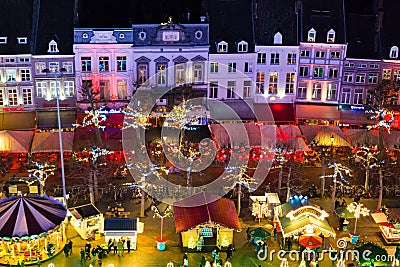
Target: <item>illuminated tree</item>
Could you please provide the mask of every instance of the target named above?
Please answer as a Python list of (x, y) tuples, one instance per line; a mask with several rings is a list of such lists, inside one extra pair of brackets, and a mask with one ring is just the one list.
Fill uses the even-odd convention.
[(356, 236), (357, 222), (361, 215), (365, 216), (369, 215), (369, 211), (363, 204), (355, 202), (352, 202), (347, 206), (347, 210), (354, 214), (355, 219), (354, 234)]
[(50, 164), (46, 163), (33, 162), (34, 166), (30, 169), (28, 170), (29, 176), (30, 177), (35, 179), (31, 181), (23, 180), (20, 181), (25, 181), (28, 185), (28, 186), (32, 184), (37, 181), (39, 183), (40, 191), (39, 189), (40, 195), (43, 195), (44, 191), (43, 189), (45, 185), (47, 179), (50, 175), (54, 175), (54, 171), (56, 170), (55, 166)]
[(343, 164), (337, 163), (329, 163), (328, 166), (328, 168), (332, 168), (334, 169), (334, 173), (331, 175), (329, 175), (321, 176), (321, 179), (328, 178), (332, 178), (333, 186), (332, 194), (331, 198), (332, 200), (332, 207), (334, 207), (335, 200), (336, 196), (336, 192), (337, 184), (339, 181), (337, 179), (339, 175), (340, 178), (343, 183), (348, 184), (348, 180), (344, 177), (343, 172), (347, 175), (350, 176), (352, 176), (351, 171), (348, 167), (341, 165)]
[(152, 210), (154, 213), (153, 217), (155, 218), (159, 218), (161, 219), (160, 232), (160, 239), (163, 240), (163, 224), (164, 218), (172, 217), (173, 215), (172, 209), (170, 205), (166, 205), (166, 207), (162, 208), (160, 207), (164, 204), (161, 204), (157, 206), (155, 205), (152, 206)]
[(365, 170), (365, 178), (364, 187), (365, 191), (369, 191), (369, 185), (370, 169), (379, 166), (378, 161), (378, 157), (380, 153), (377, 149), (375, 149), (368, 147), (363, 147), (356, 149), (354, 156), (356, 161), (357, 162), (361, 163)]

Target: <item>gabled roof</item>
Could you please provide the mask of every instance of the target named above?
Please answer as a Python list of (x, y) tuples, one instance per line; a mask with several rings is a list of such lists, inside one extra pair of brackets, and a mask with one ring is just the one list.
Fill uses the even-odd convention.
[(314, 28), (316, 32), (316, 43), (327, 43), (327, 34), (329, 30), (333, 29), (336, 34), (334, 43), (338, 43), (342, 44), (346, 42), (345, 37), (345, 33), (343, 5), (342, 0), (332, 0), (328, 1), (314, 0), (303, 0), (301, 5), (300, 16), (301, 25), (299, 27), (300, 37), (299, 41), (303, 42), (307, 42), (308, 32), (311, 28)]
[(87, 218), (101, 214), (101, 213), (93, 204), (89, 203), (81, 206), (70, 208), (69, 207), (69, 211), (73, 214), (76, 219), (80, 219)]
[(255, 30), (255, 40), (257, 45), (272, 45), (274, 41), (274, 35), (278, 32), (282, 33), (283, 41), (282, 45), (297, 45), (296, 21), (295, 6), (295, 1), (291, 0), (270, 0), (266, 1), (257, 1), (257, 8), (254, 20)]
[(234, 202), (225, 198), (221, 197), (205, 192), (201, 192), (185, 199), (178, 201), (173, 204), (176, 233), (188, 230), (197, 226), (205, 224), (215, 224), (239, 231), (241, 231), (241, 228), (235, 207)]
[(108, 218), (104, 219), (104, 230), (105, 232), (110, 231), (137, 231), (138, 222), (138, 218)]

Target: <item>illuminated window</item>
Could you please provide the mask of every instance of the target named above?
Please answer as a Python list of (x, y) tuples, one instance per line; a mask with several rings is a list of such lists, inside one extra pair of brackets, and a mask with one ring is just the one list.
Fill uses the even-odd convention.
[(308, 42), (315, 42), (316, 38), (316, 32), (313, 28), (309, 30), (308, 33)]
[(7, 90), (8, 96), (8, 104), (11, 106), (17, 106), (18, 104), (18, 93), (16, 88), (10, 88)]
[(315, 83), (313, 86), (312, 95), (312, 99), (316, 99), (320, 100), (321, 99), (322, 85), (321, 83)]
[(101, 80), (99, 84), (100, 94), (100, 99), (107, 100), (111, 99), (110, 98), (110, 82), (105, 80)]
[(303, 82), (299, 82), (297, 89), (297, 96), (295, 96), (299, 99), (305, 99), (306, 97), (307, 87), (307, 83)]
[(66, 97), (73, 97), (74, 95), (74, 81), (64, 81), (64, 91), (63, 95)]
[(165, 86), (166, 84), (166, 72), (167, 64), (165, 63), (158, 63), (156, 68), (157, 85), (160, 86)]
[(49, 62), (49, 68), (51, 72), (55, 72), (59, 71), (59, 62)]
[(315, 78), (323, 78), (324, 72), (324, 68), (322, 67), (314, 67), (314, 71), (313, 76)]
[(337, 84), (335, 83), (329, 83), (327, 87), (327, 100), (336, 100), (337, 98)]
[(33, 103), (33, 97), (32, 88), (22, 88), (22, 92), (23, 104), (26, 105), (32, 105)]
[(117, 71), (124, 71), (128, 70), (126, 69), (126, 65), (127, 57), (125, 56), (117, 56)]
[(287, 58), (287, 64), (290, 65), (295, 65), (296, 63), (296, 53), (288, 53)]
[(40, 98), (46, 98), (47, 96), (47, 86), (46, 82), (38, 82), (36, 83), (37, 97)]
[(198, 83), (203, 81), (203, 63), (194, 63), (193, 66), (193, 82)]
[(59, 52), (57, 42), (55, 40), (51, 40), (49, 43), (48, 51), (46, 52), (53, 53), (57, 53)]
[(286, 78), (285, 93), (288, 94), (293, 94), (294, 92), (295, 77), (295, 73), (293, 72), (288, 72), (290, 73), (286, 73)]
[(138, 84), (139, 86), (145, 84), (147, 82), (148, 76), (148, 64), (141, 63), (137, 65), (138, 69)]
[(60, 81), (57, 81), (57, 84), (55, 81), (51, 81), (50, 84), (50, 90), (51, 98), (56, 98), (58, 93), (59, 93), (60, 89)]
[(335, 31), (332, 29), (328, 32), (327, 37), (327, 43), (334, 43), (335, 39)]
[(227, 53), (228, 51), (228, 44), (226, 42), (222, 41), (223, 42), (218, 43), (217, 49), (218, 53)]
[(256, 83), (256, 94), (264, 94), (265, 80), (265, 73), (263, 72), (257, 72)]
[(100, 56), (102, 57), (99, 57), (99, 71), (101, 72), (105, 72), (109, 71), (109, 57), (104, 56)]
[(269, 77), (269, 82), (268, 93), (271, 94), (277, 94), (278, 78), (278, 73), (276, 72), (270, 72)]
[(91, 57), (81, 57), (81, 70), (84, 71), (91, 71)]
[(235, 98), (236, 82), (237, 81), (228, 81), (227, 86), (227, 98), (230, 99)]
[(218, 82), (216, 81), (212, 81), (214, 82), (210, 82), (209, 89), (209, 98), (218, 98)]
[(30, 71), (29, 69), (21, 69), (20, 71), (21, 81), (29, 81), (31, 80), (31, 76)]
[(73, 73), (73, 62), (64, 62), (63, 61), (62, 66), (66, 71), (66, 73), (71, 74)]
[(123, 80), (119, 80), (121, 81), (117, 81), (117, 91), (118, 99), (126, 99), (127, 97), (127, 81)]
[(383, 73), (382, 79), (385, 80), (390, 80), (391, 78), (391, 69), (385, 69), (384, 68)]
[(185, 64), (178, 64), (176, 65), (175, 66), (175, 83), (176, 85), (180, 85), (185, 83)]
[(6, 81), (9, 82), (16, 82), (16, 69), (6, 69)]
[(330, 53), (330, 58), (333, 59), (340, 59), (340, 52), (338, 51), (333, 51), (331, 52)]
[(398, 69), (396, 70), (394, 70), (393, 73), (393, 81), (400, 81), (400, 70)]

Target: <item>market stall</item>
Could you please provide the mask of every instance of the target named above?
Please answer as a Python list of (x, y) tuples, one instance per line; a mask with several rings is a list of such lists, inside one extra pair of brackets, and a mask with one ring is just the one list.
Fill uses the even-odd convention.
[(328, 213), (316, 205), (309, 203), (307, 198), (300, 195), (290, 196), (290, 201), (279, 206), (275, 207), (275, 220), (279, 231), (282, 233), (283, 238), (293, 238), (293, 240), (298, 241), (300, 237), (304, 235), (311, 236), (336, 237), (336, 234), (334, 230), (330, 225), (327, 219)]
[(398, 222), (400, 210), (400, 208), (385, 208), (384, 212), (382, 211), (378, 211), (370, 214), (374, 220), (379, 226), (380, 231), (381, 235), (385, 241), (386, 244), (391, 245), (400, 245), (400, 223)]
[(268, 214), (269, 215), (265, 217), (273, 218), (274, 216), (274, 208), (277, 206), (281, 205), (279, 198), (277, 193), (265, 193), (265, 195), (263, 196), (250, 196), (250, 201), (249, 206), (253, 214), (253, 207), (258, 205), (256, 203), (259, 205), (266, 205), (265, 208), (266, 208), (268, 212), (264, 212), (264, 214)]
[(91, 203), (80, 206), (67, 209), (71, 218), (71, 223), (80, 236), (84, 239), (96, 239), (99, 237), (98, 233), (103, 227), (103, 214)]
[(61, 224), (64, 220), (67, 212), (65, 206), (58, 201), (46, 196), (32, 195), (25, 196), (21, 194), (0, 200), (0, 236), (2, 241), (0, 245), (0, 264), (4, 264), (9, 263), (15, 265), (23, 261), (27, 264), (33, 264), (38, 261), (44, 261), (50, 258), (59, 252), (64, 246), (66, 239), (63, 235), (63, 228)]
[(114, 239), (118, 241), (119, 240), (123, 240), (127, 241), (130, 240), (130, 249), (136, 250), (137, 246), (137, 233), (143, 233), (144, 227), (143, 222), (139, 222), (139, 218), (104, 218), (104, 227), (102, 230), (105, 236), (105, 243), (108, 244), (110, 240)]
[(178, 201), (173, 204), (176, 232), (181, 234), (182, 245), (184, 250), (212, 251), (216, 246), (220, 249), (226, 249), (233, 241), (234, 231), (241, 231), (241, 227), (239, 221), (233, 201), (206, 192), (202, 192), (185, 199)]

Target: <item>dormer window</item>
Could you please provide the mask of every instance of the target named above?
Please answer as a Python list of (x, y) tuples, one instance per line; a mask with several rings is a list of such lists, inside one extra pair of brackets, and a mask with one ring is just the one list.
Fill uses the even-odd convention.
[(52, 39), (49, 43), (49, 48), (47, 52), (52, 53), (57, 53), (59, 52), (57, 42), (53, 40)]
[(282, 34), (278, 32), (274, 35), (274, 44), (282, 44)]
[(19, 37), (17, 38), (18, 44), (27, 44), (27, 37)]
[(146, 32), (142, 31), (141, 30), (138, 34), (139, 39), (143, 41), (145, 40), (147, 35)]
[(125, 34), (121, 33), (120, 32), (119, 37), (120, 39), (124, 39), (125, 38)]
[(82, 36), (82, 38), (87, 39), (89, 37), (87, 33), (83, 33)]
[(334, 43), (335, 41), (335, 31), (332, 29), (328, 32), (327, 37), (327, 43)]
[(203, 34), (204, 33), (200, 30), (197, 30), (195, 33), (195, 37), (198, 41), (199, 40), (202, 38)]
[(0, 44), (7, 44), (7, 37), (0, 37)]
[(222, 41), (219, 44), (218, 42), (217, 52), (220, 53), (227, 53), (228, 51), (228, 44), (226, 42)]
[(240, 41), (242, 42), (239, 42), (237, 49), (238, 52), (247, 52), (248, 50), (248, 43), (244, 41)]
[(398, 58), (398, 56), (399, 48), (396, 46), (392, 46), (390, 50), (390, 54), (389, 57), (395, 59), (393, 58)]
[(312, 27), (308, 32), (308, 42), (315, 42), (316, 38), (316, 32)]

